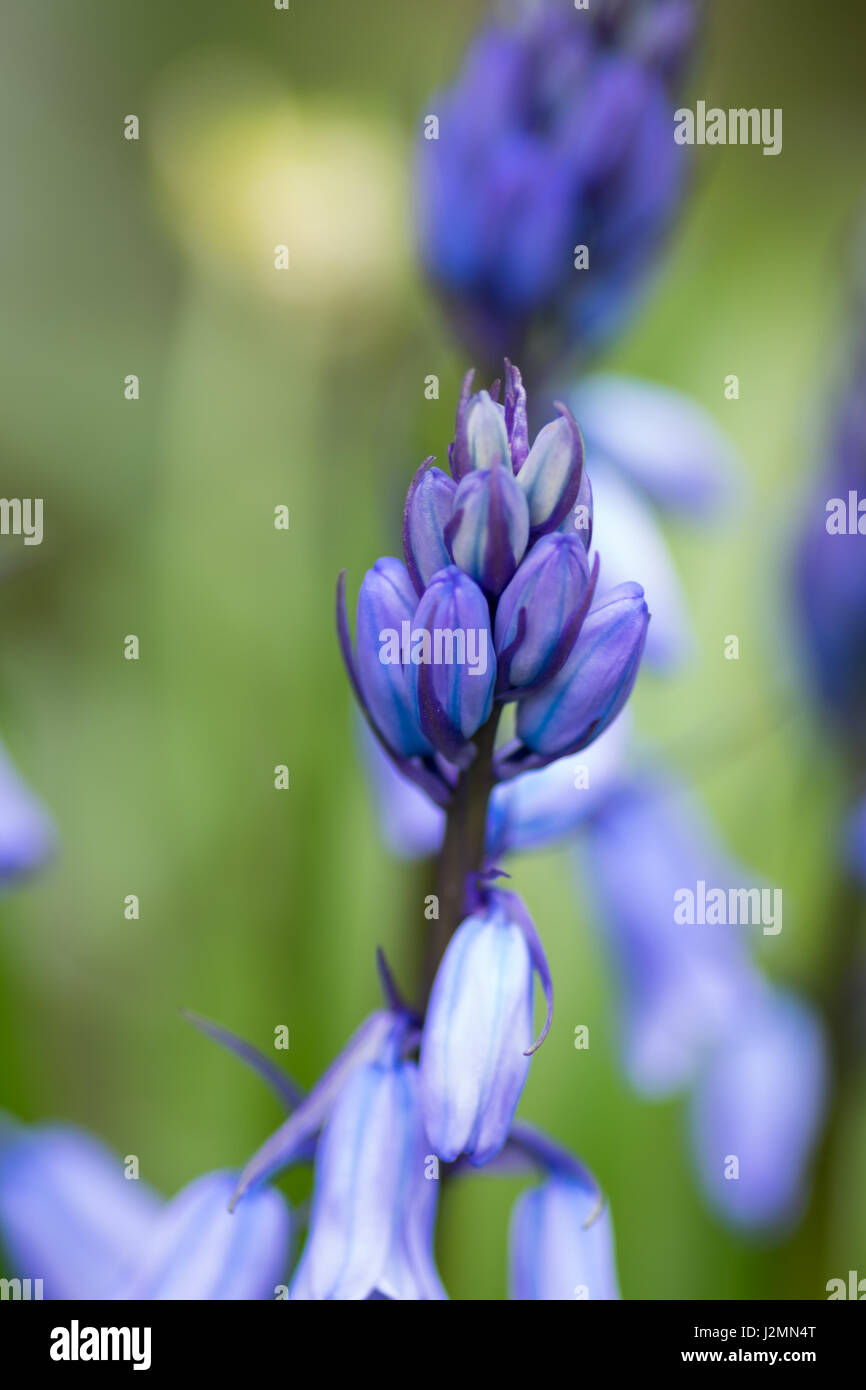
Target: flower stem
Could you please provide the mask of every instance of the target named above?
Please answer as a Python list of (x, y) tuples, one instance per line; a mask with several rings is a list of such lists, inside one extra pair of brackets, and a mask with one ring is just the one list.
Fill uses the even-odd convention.
[(467, 769), (460, 775), (447, 816), (443, 843), (436, 867), (436, 895), (438, 899), (438, 919), (434, 920), (428, 941), (422, 983), (422, 1000), (425, 1005), (439, 964), (449, 941), (466, 914), (467, 877), (483, 868), (488, 801), (494, 785), (493, 754), (500, 711), (497, 707), (476, 738), (477, 754)]

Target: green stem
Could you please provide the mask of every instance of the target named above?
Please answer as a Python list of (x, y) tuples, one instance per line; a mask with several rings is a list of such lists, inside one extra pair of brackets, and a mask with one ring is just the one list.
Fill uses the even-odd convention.
[(425, 1005), (440, 961), (451, 938), (466, 914), (467, 877), (483, 867), (488, 801), (494, 785), (493, 756), (499, 713), (498, 707), (476, 737), (477, 754), (467, 769), (461, 774), (447, 815), (443, 845), (436, 866), (436, 895), (438, 899), (438, 918), (433, 921), (427, 947), (423, 978), (422, 997)]

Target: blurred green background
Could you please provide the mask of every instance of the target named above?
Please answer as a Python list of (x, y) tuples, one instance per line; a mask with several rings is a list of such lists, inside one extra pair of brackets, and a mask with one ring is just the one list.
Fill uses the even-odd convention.
[[(462, 361), (413, 267), (411, 149), (431, 92), (451, 77), (481, 4), (293, 0), (290, 12), (221, 0), (12, 1), (0, 63), (3, 216), (0, 438), (4, 495), (45, 498), (45, 541), (38, 549), (4, 540), (0, 612), (0, 730), (18, 766), (57, 816), (62, 848), (50, 868), (0, 902), (0, 1105), (27, 1119), (61, 1116), (95, 1131), (167, 1193), (206, 1168), (241, 1164), (280, 1119), (260, 1083), (178, 1018), (183, 1005), (216, 1018), (268, 1049), (278, 1023), (290, 1027), (289, 1069), (308, 1085), (378, 998), (372, 951), (382, 943), (401, 978), (412, 979), (425, 929), (419, 869), (388, 860), (357, 758), (348, 692), (333, 633), (334, 576), (345, 565), (354, 586), (374, 557), (397, 549), (402, 492), (425, 454), (445, 455)], [(690, 598), (698, 651), (679, 679), (639, 682), (637, 721), (698, 784), (733, 849), (786, 892), (785, 931), (762, 948), (768, 971), (808, 992), (820, 976), (838, 806), (838, 768), (801, 692), (786, 569), (792, 526), (823, 445), (825, 397), (839, 363), (844, 246), (864, 176), (863, 8), (726, 0), (711, 6), (705, 60), (690, 93), (713, 104), (784, 107), (784, 154), (771, 160), (752, 148), (703, 151), (692, 196), (647, 309), (605, 362), (690, 391), (729, 431), (745, 456), (748, 482), (734, 515), (714, 530), (670, 533)], [(866, 1102), (847, 1113), (841, 1162), (821, 1200), (831, 1213), (830, 1255), (805, 1237), (751, 1242), (725, 1231), (699, 1199), (686, 1150), (682, 1105), (638, 1102), (619, 1077), (611, 982), (576, 897), (566, 855), (551, 852), (511, 866), (547, 946), (558, 995), (553, 1034), (534, 1062), (521, 1111), (575, 1148), (597, 1173), (612, 1202), (625, 1298), (823, 1297), (826, 1280), (862, 1263), (866, 1236)], [(448, 1193), (440, 1222), (441, 1273), (454, 1298), (502, 1298), (511, 1180), (475, 1178)], [(590, 1024), (592, 1051), (573, 1050), (575, 1024)], [(725, 634), (740, 635), (740, 662), (722, 659)], [(273, 247), (291, 246), (292, 269), (273, 270)], [(441, 401), (424, 401), (426, 374), (440, 374)], [(274, 530), (273, 507), (290, 506), (290, 531)], [(290, 766), (290, 790), (273, 789), (275, 764)], [(140, 637), (140, 661), (123, 660), (123, 638)], [(124, 919), (123, 898), (140, 895), (140, 921)], [(141, 399), (124, 400), (126, 374), (140, 376)], [(141, 139), (122, 138), (127, 114), (140, 116)], [(740, 401), (723, 398), (727, 374), (740, 376)]]

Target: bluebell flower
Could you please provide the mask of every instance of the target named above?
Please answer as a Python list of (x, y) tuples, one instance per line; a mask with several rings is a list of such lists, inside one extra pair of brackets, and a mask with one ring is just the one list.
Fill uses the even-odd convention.
[(314, 1160), (314, 1194), (307, 1241), (290, 1290), (290, 1298), (302, 1300), (439, 1299), (446, 1297), (436, 1273), (432, 1249), (438, 1174), (424, 1134), (418, 1091), (418, 1068), (409, 1056), (418, 1044), (418, 1021), (402, 1002), (380, 952), (379, 963), (389, 1007), (369, 1016), (317, 1083), (243, 1169), (232, 1204), (245, 1205), (248, 1192), (265, 1177), (300, 1161)]
[(526, 1192), (516, 1201), (511, 1220), (509, 1241), (510, 1296), (516, 1300), (577, 1300), (611, 1301), (620, 1299), (615, 1262), (613, 1228), (608, 1207), (598, 1212), (595, 1193), (568, 1176), (552, 1175), (541, 1185)]
[(144, 1182), (125, 1178), (123, 1162), (86, 1134), (65, 1125), (7, 1129), (0, 1140), (0, 1233), (16, 1278), (42, 1279), (45, 1299), (223, 1300), (273, 1298), (286, 1270), (290, 1231), (289, 1211), (281, 1195), (267, 1188), (254, 1192), (245, 1207), (232, 1216), (227, 1209), (237, 1176), (225, 1172), (209, 1173), (193, 1181), (170, 1202), (164, 1202)]
[(690, 0), (651, 0), (629, 7), (597, 0), (585, 12), (544, 0), (511, 25), (492, 21), (478, 36), (453, 87), (430, 105), (438, 120), (437, 138), (422, 139), (417, 165), (420, 246), (423, 263), (466, 346), (487, 366), (508, 354), (544, 366), (573, 345), (591, 350), (624, 320), (645, 280), (663, 235), (680, 203), (689, 154), (671, 138), (679, 72), (691, 46), (694, 10)]
[(0, 744), (0, 886), (7, 884), (39, 867), (49, 856), (55, 845), (56, 833), (50, 817), (37, 799), (22, 782), (4, 750)]
[(634, 1088), (649, 1096), (667, 1096), (691, 1082), (710, 1053), (736, 1024), (746, 1001), (761, 987), (739, 926), (682, 925), (675, 920), (676, 894), (684, 888), (694, 891), (699, 880), (724, 890), (754, 881), (754, 875), (727, 854), (692, 794), (676, 780), (652, 772), (620, 781), (581, 829), (580, 887), (589, 887), (600, 931), (619, 982), (623, 1060), (626, 1072)]
[[(552, 984), (540, 941), (525, 908), (515, 894), (491, 890), (475, 912), (460, 925), (448, 945), (433, 984), (422, 1035), (420, 1064), (423, 1119), (433, 1148), (448, 1163), (464, 1153), (475, 1166), (484, 1164), (503, 1147), (528, 1073), (530, 1056), (548, 1033), (552, 1007)], [(538, 971), (548, 1002), (547, 1020), (539, 1039), (533, 1044), (533, 973)]]
[(638, 671), (650, 617), (640, 584), (624, 584), (601, 599), (590, 610), (560, 671), (548, 684), (519, 703), (516, 733), (525, 748), (547, 760), (579, 751), (605, 730), (620, 712), (631, 693)]
[(498, 595), (512, 577), (525, 552), (530, 533), (530, 518), (526, 497), (510, 469), (497, 464), (491, 468), (475, 469), (460, 481), (454, 499), (454, 511), (447, 530), (447, 539), (455, 563), (490, 595)]
[(793, 1222), (801, 1212), (807, 1188), (808, 1168), (825, 1109), (828, 1084), (827, 1050), (823, 1031), (815, 1012), (791, 994), (767, 987), (741, 1002), (737, 1020), (710, 1059), (695, 1088), (692, 1105), (691, 1132), (700, 1182), (709, 1201), (726, 1219), (743, 1228), (763, 1228)]
[(439, 1173), (429, 1164), (418, 1091), (418, 1069), (414, 1063), (394, 1057), (358, 1066), (340, 1092), (321, 1137), (316, 1158), (314, 1192), (308, 1239), (290, 1291), (292, 1299), (355, 1300), (376, 1297), (399, 1300), (445, 1299), (446, 1295), (435, 1270), (432, 1247)]

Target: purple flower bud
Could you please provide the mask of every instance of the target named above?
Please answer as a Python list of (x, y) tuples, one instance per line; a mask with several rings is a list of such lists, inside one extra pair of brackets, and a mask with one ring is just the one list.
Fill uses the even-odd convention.
[(598, 1301), (616, 1300), (620, 1298), (615, 1265), (613, 1231), (609, 1208), (596, 1212), (597, 1197), (591, 1190), (574, 1180), (557, 1174), (551, 1177), (541, 1186), (524, 1192), (515, 1204), (510, 1224), (509, 1245), (511, 1298), (520, 1301), (571, 1301), (577, 1298)]
[(449, 943), (438, 970), (429, 1001), (421, 1044), (421, 1094), (425, 1127), (432, 1146), (446, 1162), (465, 1152), (475, 1166), (484, 1164), (503, 1147), (527, 1076), (533, 1044), (533, 967), (539, 970), (548, 998), (548, 1021), (540, 1043), (549, 1026), (552, 995), (549, 972), (532, 922), (516, 895), (491, 891), (486, 907), (464, 920)]
[(578, 537), (555, 533), (543, 538), (532, 548), (501, 596), (495, 618), (494, 639), (499, 669), (499, 684), (502, 691), (542, 685), (561, 669), (573, 645), (592, 598), (592, 586), (586, 550)]
[(550, 683), (518, 704), (517, 735), (530, 750), (549, 758), (579, 751), (597, 737), (615, 718), (629, 697), (637, 675), (650, 618), (640, 585), (626, 583), (606, 596), (587, 616), (566, 663)]
[(516, 479), (528, 499), (532, 539), (559, 527), (577, 500), (583, 471), (584, 450), (579, 428), (568, 410), (560, 404), (561, 417), (548, 424), (539, 432)]
[(455, 497), (453, 515), (446, 532), (454, 562), (489, 593), (495, 595), (501, 592), (514, 573), (525, 551), (529, 536), (530, 520), (526, 499), (511, 470), (498, 466), (472, 472), (460, 482)]
[(458, 761), (467, 741), (488, 718), (491, 710), (496, 676), (496, 661), (487, 602), (477, 585), (453, 564), (436, 575), (420, 600), (414, 619), (409, 685), (414, 703), (413, 718), (437, 749), (446, 756)]
[(470, 402), (466, 418), (466, 436), (469, 460), (472, 469), (490, 469), (501, 467), (511, 471), (511, 459), (504, 407), (492, 399), (487, 390), (481, 390)]
[(358, 596), (356, 635), (358, 678), (365, 703), (376, 726), (389, 746), (404, 757), (432, 752), (431, 746), (418, 725), (408, 677), (408, 666), (401, 661), (405, 623), (411, 627), (418, 601), (417, 596), (404, 564), (395, 558), (383, 557), (366, 574)]
[(422, 594), (435, 573), (453, 563), (443, 535), (452, 514), (456, 483), (440, 469), (424, 464), (410, 487), (404, 516), (403, 539), (406, 564), (418, 594)]
[(322, 1135), (316, 1160), (314, 1197), (307, 1243), (290, 1291), (293, 1300), (353, 1300), (375, 1298), (407, 1300), (440, 1300), (446, 1297), (434, 1267), (432, 1245), (438, 1182), (427, 1172), (426, 1138), (421, 1120), (416, 1064), (385, 1059), (358, 1067), (344, 1084)]

